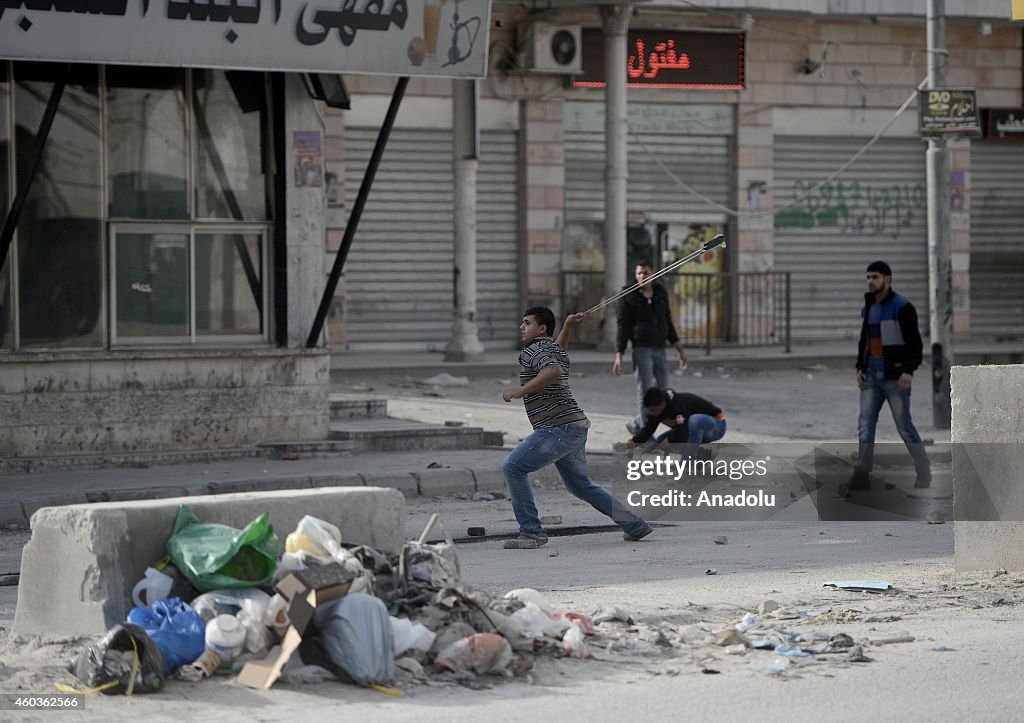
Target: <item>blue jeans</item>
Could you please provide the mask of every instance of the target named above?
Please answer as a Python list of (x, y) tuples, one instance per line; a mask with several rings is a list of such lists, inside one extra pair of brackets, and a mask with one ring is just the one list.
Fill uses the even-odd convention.
[(687, 419), (687, 438), (683, 440), (677, 431), (679, 426), (659, 435), (655, 440), (659, 443), (666, 439), (671, 443), (687, 443), (693, 445), (718, 441), (723, 437), (727, 430), (726, 421), (704, 414), (694, 414)]
[(668, 370), (665, 351), (665, 347), (640, 347), (632, 346), (632, 357), (633, 371), (636, 382), (637, 414), (633, 422), (639, 427), (643, 426), (646, 416), (643, 406), (643, 397), (646, 391), (652, 387), (656, 387), (663, 390), (668, 387)]
[(589, 429), (583, 426), (563, 425), (554, 427), (537, 429), (514, 449), (502, 462), (502, 472), (510, 494), (514, 513), (519, 524), (521, 532), (545, 538), (547, 534), (541, 525), (528, 475), (554, 462), (567, 490), (610, 518), (627, 533), (634, 534), (646, 528), (648, 523), (627, 509), (604, 488), (594, 483), (589, 477), (585, 446)]
[(857, 469), (863, 472), (870, 472), (873, 467), (873, 448), (878, 417), (883, 403), (888, 401), (897, 430), (908, 449), (914, 461), (916, 470), (919, 475), (930, 473), (930, 463), (918, 432), (911, 419), (910, 390), (899, 390), (897, 379), (886, 379), (883, 371), (870, 370), (865, 373), (866, 389), (862, 390), (860, 396), (860, 410), (858, 424), (858, 436), (859, 448)]

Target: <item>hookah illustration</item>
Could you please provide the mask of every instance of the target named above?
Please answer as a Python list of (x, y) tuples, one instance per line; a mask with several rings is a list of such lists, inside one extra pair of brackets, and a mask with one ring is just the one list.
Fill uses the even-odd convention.
[(454, 0), (455, 6), (452, 20), (449, 26), (452, 30), (451, 45), (448, 50), (448, 60), (442, 67), (457, 64), (467, 59), (472, 55), (475, 44), (482, 22), (480, 16), (472, 16), (460, 22), (459, 7), (463, 0)]

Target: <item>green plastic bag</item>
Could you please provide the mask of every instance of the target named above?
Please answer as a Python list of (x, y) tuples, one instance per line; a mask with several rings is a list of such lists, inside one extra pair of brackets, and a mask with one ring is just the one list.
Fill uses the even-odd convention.
[(269, 513), (263, 513), (241, 530), (215, 523), (202, 523), (187, 505), (180, 505), (166, 549), (173, 563), (188, 579), (199, 592), (207, 592), (211, 590), (258, 587), (268, 582), (274, 574), (280, 550), (280, 544), (269, 521)]

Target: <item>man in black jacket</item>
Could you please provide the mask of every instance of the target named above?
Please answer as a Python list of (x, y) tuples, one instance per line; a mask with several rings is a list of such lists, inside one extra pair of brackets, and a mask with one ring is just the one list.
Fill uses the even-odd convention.
[(873, 467), (873, 450), (877, 420), (883, 403), (888, 402), (898, 431), (914, 460), (916, 471), (915, 488), (929, 487), (932, 479), (929, 459), (924, 450), (922, 441), (911, 419), (910, 395), (914, 371), (921, 365), (923, 346), (915, 308), (911, 302), (891, 289), (892, 269), (883, 260), (869, 264), (866, 270), (867, 285), (856, 367), (858, 385), (861, 391), (858, 430), (859, 451), (857, 468), (846, 489), (839, 492), (844, 496), (851, 490), (870, 489), (869, 474)]
[(659, 442), (664, 443), (697, 445), (717, 441), (723, 437), (727, 430), (724, 412), (713, 403), (697, 395), (689, 393), (677, 393), (672, 390), (663, 390), (659, 388), (650, 388), (645, 392), (643, 403), (647, 415), (644, 427), (627, 442), (627, 447), (632, 448), (651, 439), (660, 423), (671, 428), (668, 432), (658, 437)]
[(668, 293), (664, 286), (654, 281), (643, 282), (654, 274), (653, 264), (642, 260), (635, 268), (635, 280), (643, 285), (624, 297), (620, 303), (618, 317), (617, 348), (613, 363), (613, 375), (621, 375), (622, 357), (628, 343), (632, 342), (632, 360), (634, 376), (636, 380), (637, 416), (626, 425), (631, 434), (636, 434), (643, 426), (645, 417), (643, 399), (645, 391), (653, 386), (664, 390), (668, 385), (668, 372), (665, 351), (666, 343), (670, 344), (679, 352), (679, 369), (687, 369), (687, 359), (684, 347), (678, 336), (672, 319)]

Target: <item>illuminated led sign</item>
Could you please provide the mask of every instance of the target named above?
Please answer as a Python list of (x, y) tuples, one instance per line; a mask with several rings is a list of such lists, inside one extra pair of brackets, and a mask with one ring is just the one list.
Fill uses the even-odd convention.
[[(740, 32), (676, 31), (654, 30), (630, 30), (628, 34), (626, 83), (628, 87), (651, 88), (721, 89), (745, 89), (745, 34)], [(584, 28), (582, 39), (582, 74), (573, 76), (573, 87), (604, 87), (606, 83), (604, 63), (604, 39), (601, 30)]]

